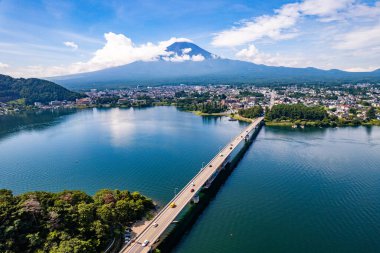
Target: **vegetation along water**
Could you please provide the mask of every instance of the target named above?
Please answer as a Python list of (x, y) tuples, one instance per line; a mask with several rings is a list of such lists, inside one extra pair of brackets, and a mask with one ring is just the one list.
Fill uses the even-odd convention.
[[(174, 252), (364, 252), (379, 252), (380, 216), (380, 168), (380, 127), (294, 128), (264, 127), (240, 163), (205, 210), (175, 248)], [(50, 191), (42, 198), (51, 199), (54, 203), (41, 208), (55, 207), (57, 200), (69, 192), (61, 192), (66, 189), (84, 191), (75, 193), (87, 200), (86, 204), (99, 208), (95, 193), (104, 188), (137, 191), (161, 205), (168, 202), (173, 196), (176, 188), (181, 188), (217, 151), (247, 124), (237, 121), (229, 121), (227, 117), (200, 117), (191, 113), (179, 111), (174, 107), (154, 107), (141, 109), (96, 109), (25, 115), (7, 119), (8, 125), (0, 125), (0, 187), (11, 190), (17, 195), (32, 191)], [(30, 198), (29, 194), (17, 198)]]

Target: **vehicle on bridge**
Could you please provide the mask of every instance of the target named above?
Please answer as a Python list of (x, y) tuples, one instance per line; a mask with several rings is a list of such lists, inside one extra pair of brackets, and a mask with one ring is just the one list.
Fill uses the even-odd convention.
[(171, 208), (175, 208), (176, 206), (176, 205), (173, 201), (170, 205)]
[(149, 240), (145, 240), (142, 244), (142, 247), (144, 247), (148, 245), (149, 244)]

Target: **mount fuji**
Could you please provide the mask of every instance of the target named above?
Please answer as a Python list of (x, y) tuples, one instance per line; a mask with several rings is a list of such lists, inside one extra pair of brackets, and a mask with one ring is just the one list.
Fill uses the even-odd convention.
[(348, 72), (335, 69), (331, 70), (323, 70), (309, 67), (305, 68), (278, 67), (254, 64), (254, 63), (237, 60), (225, 59), (209, 52), (190, 42), (176, 42), (166, 48), (165, 54), (160, 56), (154, 61), (138, 61), (128, 64), (96, 71), (65, 76), (47, 78), (67, 88), (76, 90), (94, 88), (120, 88), (139, 85), (158, 85), (195, 84), (199, 85), (216, 84), (255, 84), (259, 85), (264, 84), (287, 84), (292, 83), (297, 84), (310, 83), (319, 84), (355, 82), (380, 81), (380, 70), (369, 72)]

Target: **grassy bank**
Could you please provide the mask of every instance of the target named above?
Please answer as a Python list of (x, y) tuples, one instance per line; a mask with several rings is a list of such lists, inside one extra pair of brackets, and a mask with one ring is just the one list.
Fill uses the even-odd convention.
[(254, 120), (253, 119), (247, 118), (242, 116), (238, 114), (230, 114), (229, 116), (232, 118), (237, 120), (246, 122), (250, 123)]
[(238, 114), (230, 114), (226, 112), (218, 113), (204, 113), (200, 111), (190, 111), (196, 115), (201, 116), (227, 116), (229, 117), (237, 120), (246, 122), (251, 123), (253, 120), (249, 118), (244, 117)]
[(268, 126), (281, 126), (290, 127), (294, 125), (294, 122), (288, 121), (282, 121), (278, 122), (272, 121), (265, 121), (265, 125)]
[(190, 111), (196, 115), (201, 116), (228, 116), (228, 113), (224, 112), (218, 113), (206, 113), (199, 111)]

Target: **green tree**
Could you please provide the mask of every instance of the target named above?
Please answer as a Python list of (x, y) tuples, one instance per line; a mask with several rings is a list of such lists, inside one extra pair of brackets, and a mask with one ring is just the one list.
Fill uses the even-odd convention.
[(65, 191), (57, 193), (39, 192), (31, 192), (15, 196), (8, 190), (0, 190), (0, 252), (100, 252), (112, 238), (119, 233), (120, 224), (124, 224), (141, 218), (154, 207), (153, 201), (136, 192), (132, 194), (128, 191), (110, 190), (105, 189), (98, 192), (92, 197), (81, 191)]
[(238, 111), (239, 115), (240, 115), (247, 118), (255, 118), (261, 116), (263, 113), (263, 108), (259, 105), (244, 109), (242, 109)]
[(80, 253), (87, 252), (85, 253), (97, 252), (95, 247), (90, 243), (92, 242), (81, 240), (76, 238), (72, 238), (72, 239), (66, 241), (62, 241), (59, 245), (58, 247), (55, 247), (49, 252), (54, 253), (66, 253), (70, 252), (75, 253)]
[(367, 114), (368, 119), (373, 120), (371, 119), (376, 119), (376, 111), (374, 107), (370, 107), (368, 110), (366, 116)]

